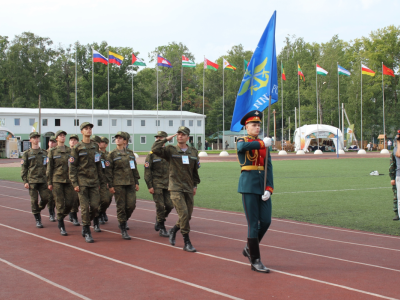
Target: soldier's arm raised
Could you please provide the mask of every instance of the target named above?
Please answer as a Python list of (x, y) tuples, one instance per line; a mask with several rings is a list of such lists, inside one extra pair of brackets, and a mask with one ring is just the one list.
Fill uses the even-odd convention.
[(169, 136), (166, 138), (158, 140), (155, 141), (151, 149), (152, 152), (157, 155), (167, 160), (169, 160), (170, 156), (167, 147), (163, 147), (163, 146), (167, 141), (171, 141), (178, 133), (176, 133), (176, 134)]

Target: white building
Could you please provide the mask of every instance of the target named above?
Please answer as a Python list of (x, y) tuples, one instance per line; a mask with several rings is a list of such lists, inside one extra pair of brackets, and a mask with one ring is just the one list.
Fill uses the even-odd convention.
[[(112, 151), (115, 147), (113, 136), (119, 131), (126, 131), (131, 135), (130, 148), (136, 151), (149, 151), (154, 141), (154, 135), (161, 130), (171, 134), (175, 134), (178, 128), (181, 124), (190, 129), (190, 141), (197, 148), (199, 141), (204, 145), (204, 133), (205, 115), (190, 112), (170, 111), (158, 111), (140, 110), (135, 110), (133, 116), (131, 110), (110, 110), (110, 116), (107, 110), (94, 110), (92, 115), (92, 110), (88, 109), (51, 109), (45, 108), (41, 109), (40, 123), (39, 121), (39, 109), (2, 107), (0, 110), (0, 155), (3, 157), (10, 157), (7, 150), (9, 148), (7, 137), (14, 137), (18, 139), (19, 143), (19, 150), (22, 152), (29, 148), (29, 133), (35, 130), (42, 134), (41, 142), (42, 148), (47, 148), (49, 138), (61, 129), (67, 132), (67, 140), (70, 134), (77, 134), (82, 138), (79, 127), (84, 122), (89, 122), (94, 123), (93, 134), (107, 137), (110, 141), (109, 145)], [(175, 139), (170, 143), (176, 143)]]

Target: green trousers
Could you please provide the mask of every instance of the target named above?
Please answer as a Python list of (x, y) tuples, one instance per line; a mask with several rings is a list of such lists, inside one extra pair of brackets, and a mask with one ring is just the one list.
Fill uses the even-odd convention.
[(72, 207), (74, 203), (74, 197), (76, 193), (70, 183), (61, 183), (53, 182), (53, 188), (52, 192), (53, 196), (57, 210), (57, 220), (63, 220), (71, 211)]
[[(49, 201), (52, 196), (51, 192), (48, 188), (47, 183), (31, 183), (33, 184), (29, 184), (29, 193), (31, 200), (31, 209), (33, 214), (35, 214), (39, 213), (45, 208)], [(39, 200), (38, 193), (40, 196), (40, 203)]]
[(119, 223), (123, 223), (128, 221), (136, 207), (136, 194), (135, 185), (121, 185), (114, 187), (115, 191), (115, 198), (117, 210), (117, 216)]
[(93, 187), (79, 186), (80, 190), (78, 194), (79, 195), (79, 199), (81, 210), (81, 216), (83, 225), (91, 225), (91, 221), (98, 215), (98, 209), (100, 200), (99, 189), (98, 187)]
[(172, 202), (178, 214), (179, 218), (176, 224), (177, 227), (180, 228), (182, 234), (188, 234), (190, 231), (190, 226), (189, 222), (191, 218), (193, 211), (194, 200), (193, 197), (193, 193), (171, 191), (170, 193)]
[(80, 205), (79, 201), (79, 197), (78, 193), (74, 191), (73, 200), (72, 209), (71, 207), (71, 212), (77, 213), (78, 211), (79, 213), (79, 205)]
[(153, 199), (155, 203), (156, 207), (156, 211), (157, 221), (160, 222), (165, 222), (167, 217), (174, 207), (170, 197), (170, 192), (166, 189), (154, 189)]
[(271, 219), (272, 205), (271, 198), (266, 201), (262, 200), (261, 195), (246, 193), (242, 193), (242, 199), (243, 205), (248, 225), (248, 238), (258, 238), (260, 243), (263, 237), (267, 231), (271, 223)]
[(112, 201), (112, 194), (110, 193), (108, 188), (106, 184), (105, 185), (101, 185), (100, 192), (100, 198), (99, 213), (105, 213), (106, 211), (109, 207)]

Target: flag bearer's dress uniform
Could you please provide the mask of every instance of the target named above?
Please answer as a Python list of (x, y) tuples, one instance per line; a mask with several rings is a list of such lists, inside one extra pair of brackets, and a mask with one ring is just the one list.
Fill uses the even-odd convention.
[[(242, 201), (248, 225), (248, 243), (243, 251), (243, 255), (249, 258), (253, 270), (269, 273), (269, 270), (260, 262), (260, 257), (259, 244), (267, 231), (271, 223), (271, 214), (272, 206), (271, 199), (263, 200), (262, 198), (266, 190), (273, 194), (273, 172), (270, 153), (267, 154), (267, 149), (263, 141), (256, 136), (248, 136), (237, 139), (237, 153), (241, 169), (241, 173), (238, 188), (238, 192), (242, 194)], [(261, 117), (262, 113), (258, 111), (251, 111), (241, 121), (241, 125), (245, 125), (249, 122), (261, 122)], [(267, 156), (267, 178), (265, 190), (264, 189), (264, 161)]]

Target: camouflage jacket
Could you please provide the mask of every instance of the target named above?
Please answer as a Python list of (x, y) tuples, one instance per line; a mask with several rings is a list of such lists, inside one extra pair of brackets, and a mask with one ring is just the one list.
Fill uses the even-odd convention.
[(65, 145), (65, 149), (62, 149), (58, 146), (50, 149), (48, 154), (47, 171), (46, 173), (48, 185), (52, 185), (53, 182), (62, 183), (72, 183), (69, 179), (69, 160), (71, 156), (71, 148)]
[[(116, 148), (108, 154), (106, 162), (106, 175), (107, 181), (109, 188), (119, 185), (128, 185), (139, 184), (140, 177), (137, 168), (137, 164), (134, 155), (132, 151), (121, 151)], [(134, 163), (131, 167), (131, 160)]]
[(163, 146), (166, 142), (166, 138), (155, 141), (151, 149), (153, 153), (165, 159), (169, 162), (169, 185), (168, 189), (171, 191), (188, 192), (192, 193), (194, 188), (200, 183), (200, 180), (198, 172), (198, 168), (200, 168), (200, 163), (198, 155), (198, 150), (189, 146), (185, 153), (178, 146), (168, 145), (164, 147)]
[[(71, 152), (69, 173), (69, 177), (73, 186), (80, 186), (95, 187), (105, 183), (105, 179), (102, 170), (100, 155), (98, 145), (92, 142), (86, 143), (81, 141), (75, 145)], [(99, 161), (95, 162), (96, 155), (99, 155), (97, 160)]]
[(396, 174), (398, 166), (397, 165), (396, 158), (395, 154), (397, 150), (396, 146), (393, 150), (393, 151), (390, 156), (389, 177), (390, 175), (391, 180), (395, 180), (396, 178)]
[(146, 182), (148, 189), (153, 188), (164, 189), (168, 189), (169, 179), (169, 162), (164, 159), (158, 156), (151, 151), (147, 156), (145, 160), (144, 171), (144, 178)]
[(47, 155), (47, 151), (39, 148), (40, 149), (30, 149), (24, 152), (22, 156), (21, 165), (21, 177), (24, 183), (47, 183), (46, 175)]
[(101, 164), (104, 176), (105, 174), (105, 163), (107, 159), (107, 157), (109, 153), (108, 151), (102, 152), (103, 151), (99, 151), (101, 155)]

